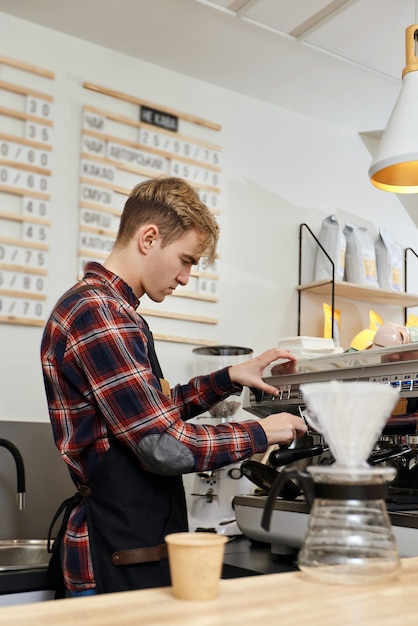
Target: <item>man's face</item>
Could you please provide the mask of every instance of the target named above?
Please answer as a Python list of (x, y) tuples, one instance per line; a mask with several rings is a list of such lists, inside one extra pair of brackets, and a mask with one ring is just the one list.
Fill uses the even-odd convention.
[(198, 263), (201, 255), (201, 235), (195, 230), (190, 230), (182, 236), (164, 247), (161, 247), (161, 240), (159, 237), (155, 240), (152, 253), (149, 257), (148, 269), (144, 291), (153, 301), (160, 302), (164, 300), (166, 296), (171, 294), (179, 284), (184, 286), (188, 283), (192, 266)]

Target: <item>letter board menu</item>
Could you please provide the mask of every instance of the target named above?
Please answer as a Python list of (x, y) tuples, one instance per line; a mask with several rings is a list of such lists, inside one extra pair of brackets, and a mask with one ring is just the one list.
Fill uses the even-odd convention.
[[(80, 163), (79, 272), (79, 276), (83, 275), (85, 263), (92, 260), (102, 261), (108, 256), (116, 237), (120, 216), (127, 197), (134, 186), (143, 180), (164, 175), (184, 178), (195, 188), (203, 202), (210, 208), (214, 215), (219, 215), (221, 188), (220, 184), (221, 166), (220, 161), (221, 149), (212, 136), (220, 131), (219, 125), (189, 114), (183, 113), (90, 83), (84, 83), (83, 87), (100, 95), (99, 106), (84, 105), (82, 112), (82, 129)], [(217, 324), (217, 318), (193, 311), (193, 302), (200, 301), (209, 305), (218, 302), (218, 291), (219, 277), (217, 263), (208, 268), (203, 263), (193, 268), (188, 287), (179, 287), (167, 300), (174, 302), (176, 298), (188, 298), (190, 302), (187, 312), (176, 310), (176, 306), (153, 308), (140, 308), (142, 314), (173, 320), (181, 320), (198, 324)], [(201, 345), (209, 345), (217, 342), (202, 338), (192, 338), (188, 336), (173, 336), (163, 332), (154, 334), (156, 339)]]
[(0, 56), (0, 261), (0, 323), (24, 324), (42, 326), (46, 317), (45, 303), (47, 295), (48, 257), (51, 207), (50, 188), (52, 163), (53, 98), (47, 90), (55, 76), (52, 72), (20, 61)]

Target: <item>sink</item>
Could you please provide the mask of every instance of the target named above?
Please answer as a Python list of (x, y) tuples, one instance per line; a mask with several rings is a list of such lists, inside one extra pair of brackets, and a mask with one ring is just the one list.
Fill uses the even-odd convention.
[(0, 540), (0, 571), (7, 571), (47, 567), (51, 556), (47, 550), (47, 540), (37, 539), (16, 539), (14, 540)]

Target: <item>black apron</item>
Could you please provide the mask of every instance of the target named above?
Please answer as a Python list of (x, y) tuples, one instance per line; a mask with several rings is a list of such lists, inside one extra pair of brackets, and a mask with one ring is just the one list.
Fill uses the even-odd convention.
[[(100, 593), (171, 585), (167, 557), (158, 558), (159, 547), (169, 532), (187, 531), (187, 517), (184, 491), (181, 476), (161, 476), (142, 470), (134, 456), (119, 442), (112, 440), (111, 447), (99, 465), (88, 485), (91, 494), (85, 501), (92, 560), (97, 589)], [(157, 560), (121, 565), (117, 564), (122, 561), (129, 560), (130, 555), (135, 561), (135, 553), (138, 548), (156, 548)], [(129, 550), (136, 551), (131, 554), (124, 552)]]
[[(69, 516), (73, 508), (83, 499), (86, 513), (92, 561), (97, 593), (104, 593), (171, 585), (166, 547), (163, 542), (166, 535), (173, 532), (183, 532), (188, 530), (186, 499), (181, 476), (161, 476), (142, 469), (132, 451), (110, 434), (110, 448), (104, 456), (86, 485), (80, 485), (79, 491), (72, 497), (63, 502), (51, 523), (48, 540), (51, 556), (47, 577), (47, 589), (55, 589), (55, 598), (63, 598), (65, 594), (61, 563), (61, 547)], [(163, 378), (154, 347), (152, 335), (145, 321), (149, 356), (153, 372), (158, 380)], [(62, 523), (52, 547), (50, 538), (56, 521), (64, 513)]]

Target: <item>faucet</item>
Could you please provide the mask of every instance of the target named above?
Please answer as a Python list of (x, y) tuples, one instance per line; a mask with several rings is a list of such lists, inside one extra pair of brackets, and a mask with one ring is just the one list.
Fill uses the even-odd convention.
[(0, 447), (3, 447), (9, 450), (13, 456), (16, 465), (17, 479), (17, 501), (18, 509), (21, 510), (25, 509), (25, 502), (26, 498), (25, 487), (25, 473), (23, 459), (21, 454), (15, 445), (6, 439), (0, 438)]

